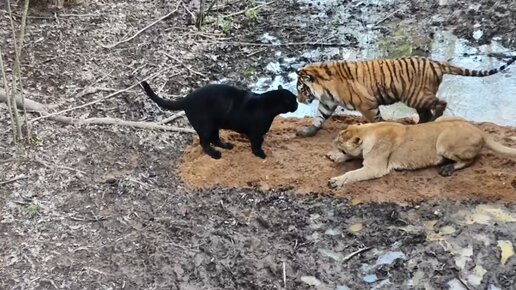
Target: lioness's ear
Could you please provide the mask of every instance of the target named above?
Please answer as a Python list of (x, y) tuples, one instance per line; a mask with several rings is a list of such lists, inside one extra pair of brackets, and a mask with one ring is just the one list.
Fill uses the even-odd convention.
[(353, 143), (354, 144), (358, 146), (362, 144), (362, 139), (358, 137), (353, 137), (352, 141)]

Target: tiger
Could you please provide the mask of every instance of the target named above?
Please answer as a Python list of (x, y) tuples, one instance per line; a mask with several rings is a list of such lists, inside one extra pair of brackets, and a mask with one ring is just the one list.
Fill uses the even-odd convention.
[(319, 101), (318, 109), (311, 125), (297, 130), (297, 135), (303, 137), (310, 137), (314, 136), (339, 105), (349, 110), (358, 110), (369, 123), (384, 121), (380, 114), (379, 106), (402, 102), (416, 110), (419, 117), (419, 124), (435, 120), (442, 115), (447, 106), (446, 102), (437, 98), (436, 94), (444, 74), (480, 77), (492, 75), (502, 71), (516, 60), (516, 56), (511, 56), (511, 59), (499, 68), (481, 71), (457, 67), (446, 62), (441, 62), (427, 58), (415, 57), (410, 57), (390, 59), (380, 59), (357, 61), (346, 61), (338, 60), (309, 64), (297, 71), (297, 80), (298, 102), (306, 104), (311, 103), (316, 97)]

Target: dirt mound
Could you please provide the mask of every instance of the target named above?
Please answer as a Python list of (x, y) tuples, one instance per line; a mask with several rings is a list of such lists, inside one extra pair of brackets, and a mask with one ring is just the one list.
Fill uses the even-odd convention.
[[(264, 143), (264, 149), (268, 157), (264, 160), (255, 157), (246, 138), (236, 133), (230, 132), (221, 133), (222, 138), (231, 142), (236, 146), (233, 150), (223, 150), (223, 157), (219, 160), (212, 159), (201, 151), (197, 138), (186, 150), (180, 170), (181, 177), (187, 185), (197, 188), (208, 188), (216, 186), (233, 187), (257, 187), (264, 190), (291, 188), (300, 193), (331, 193), (338, 197), (349, 198), (353, 203), (368, 202), (383, 202), (390, 201), (404, 203), (443, 199), (458, 200), (477, 198), (491, 200), (516, 201), (516, 159), (508, 159), (485, 149), (474, 165), (456, 173), (453, 177), (447, 178), (439, 176), (435, 167), (413, 171), (398, 171), (379, 179), (352, 184), (336, 191), (327, 188), (327, 179), (362, 166), (359, 161), (336, 165), (324, 156), (331, 148), (331, 141), (339, 130), (348, 124), (356, 122), (360, 119), (353, 117), (334, 117), (325, 124), (324, 128), (314, 138), (300, 138), (294, 135), (297, 129), (310, 123), (310, 119), (286, 119), (278, 118), (274, 123)], [(495, 138), (513, 147), (516, 145), (516, 129), (499, 127), (495, 125), (485, 123), (478, 125)]]

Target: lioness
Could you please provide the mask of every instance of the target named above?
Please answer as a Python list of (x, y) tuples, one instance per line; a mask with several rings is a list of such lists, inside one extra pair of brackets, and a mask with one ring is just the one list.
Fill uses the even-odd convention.
[(462, 119), (454, 117), (441, 117), (434, 122), (415, 125), (405, 125), (393, 122), (385, 122), (351, 125), (341, 131), (334, 141), (334, 149), (326, 156), (335, 162), (340, 163), (353, 158), (363, 158), (363, 167), (330, 179), (328, 185), (332, 188), (336, 189), (347, 183), (378, 178), (387, 174), (394, 169), (416, 169), (438, 164), (447, 163), (439, 168), (439, 174), (443, 176), (450, 176), (455, 171), (469, 166), (485, 144), (494, 151), (507, 156), (516, 157), (516, 150), (502, 145), (496, 142), (476, 127)]

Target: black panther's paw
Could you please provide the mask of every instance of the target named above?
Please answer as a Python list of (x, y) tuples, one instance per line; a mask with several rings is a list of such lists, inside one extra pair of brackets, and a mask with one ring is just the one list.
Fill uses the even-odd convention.
[(438, 172), (441, 176), (445, 177), (449, 177), (450, 176), (454, 173), (455, 169), (454, 168), (454, 164), (446, 164), (448, 165), (444, 165), (439, 168)]
[(301, 129), (297, 131), (296, 135), (300, 137), (311, 137), (315, 136), (319, 129), (319, 128), (313, 125), (308, 126), (310, 127), (306, 127)]
[(263, 159), (267, 158), (266, 157), (266, 155), (264, 151), (262, 150), (253, 150), (254, 155)]
[(213, 150), (215, 151), (210, 152), (209, 155), (214, 159), (220, 159), (222, 155), (219, 151)]

